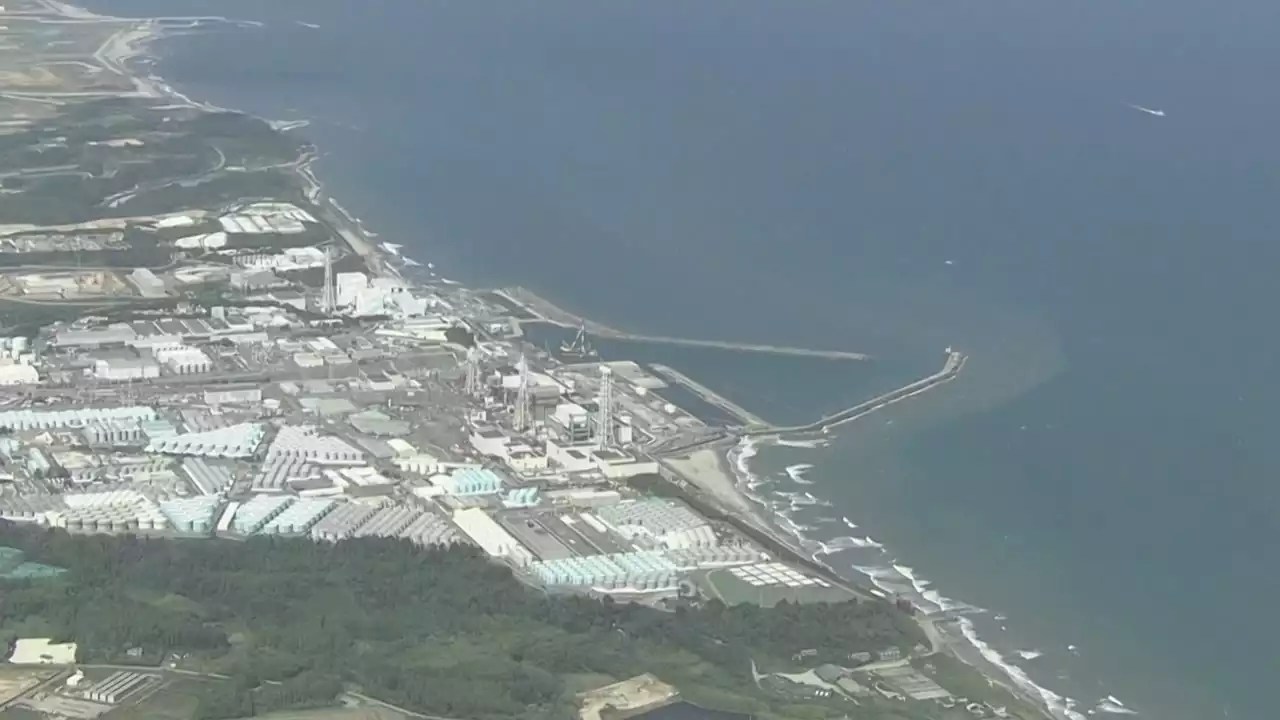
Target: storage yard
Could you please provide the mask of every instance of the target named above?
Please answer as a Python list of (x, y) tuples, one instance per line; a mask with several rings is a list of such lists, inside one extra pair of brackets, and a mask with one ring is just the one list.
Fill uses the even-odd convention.
[[(459, 288), (414, 286), (398, 277), (334, 267), (348, 252), (315, 233), (315, 216), (287, 203), (248, 203), (219, 213), (174, 214), (155, 223), (175, 252), (197, 249), (230, 264), (222, 275), (203, 265), (111, 273), (26, 274), (9, 280), (16, 292), (45, 286), (63, 294), (120, 288), (132, 297), (169, 302), (145, 313), (83, 318), (0, 339), (0, 381), (15, 389), (0, 405), (0, 518), (87, 533), (125, 533), (241, 539), (252, 536), (306, 537), (321, 543), (373, 537), (400, 538), (422, 546), (471, 543), (533, 585), (575, 591), (672, 596), (682, 580), (710, 570), (766, 562), (770, 556), (723, 523), (713, 523), (679, 501), (641, 496), (627, 486), (630, 478), (664, 472), (652, 450), (706, 437), (715, 430), (659, 395), (668, 385), (654, 370), (629, 362), (563, 364), (519, 342), (495, 337), (511, 328), (474, 320), (512, 311), (488, 295)], [(197, 269), (240, 301), (224, 305), (173, 302)], [(316, 244), (290, 240), (274, 251), (237, 249), (235, 238), (304, 236)], [(17, 251), (41, 240), (34, 235), (9, 243)], [(316, 272), (308, 284), (296, 280), (299, 271)], [(457, 344), (458, 332), (478, 342)]]

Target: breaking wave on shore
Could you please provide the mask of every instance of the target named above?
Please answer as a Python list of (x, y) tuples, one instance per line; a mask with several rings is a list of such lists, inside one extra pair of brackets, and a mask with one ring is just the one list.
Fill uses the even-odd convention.
[[(825, 439), (811, 441), (753, 437), (743, 439), (727, 453), (737, 486), (751, 501), (767, 510), (777, 528), (791, 536), (810, 557), (840, 574), (857, 573), (870, 582), (877, 596), (909, 598), (924, 615), (946, 615), (955, 621), (939, 627), (954, 642), (968, 645), (968, 651), (958, 646), (960, 657), (971, 663), (979, 661), (997, 669), (1026, 696), (1035, 698), (1056, 717), (1062, 720), (1087, 720), (1077, 701), (1036, 683), (1020, 664), (1043, 657), (1042, 650), (998, 650), (980, 636), (972, 616), (987, 614), (987, 610), (944, 596), (910, 566), (895, 558), (884, 546), (869, 536), (839, 535), (824, 526), (842, 525), (847, 530), (858, 530), (858, 526), (850, 517), (799, 517), (817, 507), (833, 507), (831, 503), (802, 488), (815, 483), (804, 476), (815, 466), (811, 463), (795, 463), (774, 474), (758, 474), (752, 470), (752, 461), (764, 446), (778, 446), (795, 449), (819, 449), (829, 445)], [(1099, 699), (1087, 713), (1139, 715), (1112, 695)], [(851, 560), (835, 564), (831, 556), (846, 554)], [(995, 615), (1000, 630), (1004, 630), (1004, 615)], [(1078, 654), (1074, 645), (1068, 651)], [(814, 537), (831, 533), (832, 537)]]

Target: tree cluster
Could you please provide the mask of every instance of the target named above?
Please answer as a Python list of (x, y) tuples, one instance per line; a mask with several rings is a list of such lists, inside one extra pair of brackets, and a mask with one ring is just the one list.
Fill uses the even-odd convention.
[(841, 658), (852, 652), (915, 644), (918, 631), (910, 619), (881, 601), (827, 605), (727, 606), (717, 602), (671, 612), (579, 596), (553, 596), (535, 592), (519, 582), (507, 568), (491, 563), (470, 547), (425, 550), (398, 540), (369, 538), (333, 544), (300, 539), (252, 538), (245, 542), (77, 535), (0, 523), (0, 544), (22, 549), (29, 559), (70, 569), (63, 579), (0, 587), (0, 627), (41, 619), (59, 637), (76, 639), (85, 659), (112, 660), (139, 646), (151, 657), (179, 653), (237, 679), (202, 702), (200, 713), (204, 720), (331, 703), (343, 686), (355, 686), (370, 695), (423, 713), (466, 718), (569, 717), (574, 703), (565, 680), (581, 673), (623, 678), (649, 671), (676, 685), (744, 696), (761, 696), (750, 679), (749, 660), (783, 662), (802, 649), (818, 649)]

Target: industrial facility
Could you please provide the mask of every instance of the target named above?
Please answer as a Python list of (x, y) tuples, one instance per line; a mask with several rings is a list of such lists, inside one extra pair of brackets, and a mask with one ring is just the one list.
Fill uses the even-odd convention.
[[(244, 250), (243, 237), (310, 233), (316, 218), (292, 205), (257, 202), (207, 218), (176, 216), (163, 220), (175, 249), (220, 255), (222, 263), (163, 270), (136, 267), (119, 278), (123, 291), (147, 298), (179, 296), (190, 282), (218, 282), (244, 300), (228, 307), (176, 307), (123, 320), (91, 317), (46, 327), (36, 337), (0, 338), (0, 385), (19, 388), (12, 402), (0, 403), (0, 460), (7, 477), (0, 485), (0, 518), (87, 533), (122, 533), (235, 538), (265, 535), (337, 542), (368, 538), (398, 538), (423, 546), (470, 543), (532, 585), (582, 592), (671, 594), (688, 574), (719, 567), (753, 567), (769, 559), (744, 539), (674, 500), (642, 497), (627, 486), (630, 478), (667, 472), (649, 449), (705, 427), (661, 396), (665, 382), (632, 362), (600, 362), (582, 328), (566, 353), (579, 361), (565, 366), (519, 340), (518, 327), (468, 321), (496, 312), (490, 298), (467, 291), (422, 287), (393, 274), (351, 268), (349, 253), (329, 242), (291, 242), (280, 248)], [(26, 276), (23, 282), (83, 293), (87, 276)], [(299, 273), (313, 273), (312, 285), (298, 283)], [(515, 329), (515, 341), (492, 339)]]

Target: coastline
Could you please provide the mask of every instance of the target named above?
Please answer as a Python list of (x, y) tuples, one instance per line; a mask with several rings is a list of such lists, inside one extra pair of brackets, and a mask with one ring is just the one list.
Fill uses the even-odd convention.
[[(759, 480), (751, 473), (750, 462), (762, 446), (780, 444), (792, 447), (821, 448), (826, 440), (789, 440), (773, 434), (744, 440), (735, 445), (704, 448), (691, 453), (688, 458), (672, 458), (664, 461), (728, 511), (765, 532), (800, 555), (810, 557), (833, 574), (881, 596), (886, 596), (872, 575), (850, 579), (822, 560), (822, 544), (805, 536), (804, 530), (775, 512), (765, 498), (753, 492)], [(128, 65), (148, 55), (150, 44), (170, 36), (173, 31), (158, 18), (145, 20), (104, 16), (51, 0), (50, 4), (77, 21), (118, 22), (131, 24), (113, 35), (95, 55), (105, 66), (133, 80), (138, 96), (173, 100), (185, 106), (216, 112), (243, 112), (193, 100), (153, 73), (142, 74)], [(301, 161), (296, 170), (302, 179), (307, 197), (331, 212), (330, 219), (345, 242), (370, 263), (371, 272), (397, 275), (386, 250), (364, 228), (361, 222), (326, 193), (313, 168), (314, 155)], [(969, 625), (956, 632), (942, 631), (948, 640), (943, 650), (955, 650), (949, 646), (957, 642), (969, 642), (989, 665), (982, 668), (964, 653), (955, 653), (961, 660), (977, 667), (985, 676), (1061, 720), (1084, 720), (1081, 714), (1061, 705), (1061, 697), (1046, 698), (1042, 687), (1037, 696), (997, 657), (993, 660)], [(202, 21), (244, 25), (230, 18), (198, 18)], [(927, 618), (917, 618), (935, 638), (935, 624)]]
[[(884, 583), (876, 574), (855, 566), (853, 573), (839, 571), (823, 558), (847, 548), (883, 547), (869, 538), (842, 537), (832, 539), (829, 544), (808, 537), (809, 528), (798, 525), (776, 511), (765, 496), (755, 491), (769, 482), (752, 472), (749, 461), (758, 454), (760, 447), (769, 445), (805, 449), (826, 448), (827, 439), (790, 439), (780, 436), (749, 437), (725, 449), (721, 445), (697, 450), (687, 458), (663, 460), (699, 490), (728, 511), (766, 533), (795, 554), (823, 568), (855, 590), (888, 599), (901, 593), (897, 583)], [(894, 564), (893, 569), (906, 578), (915, 594), (926, 599), (937, 610), (919, 613), (914, 617), (933, 645), (931, 652), (945, 652), (978, 671), (985, 677), (1053, 720), (1086, 720), (1075, 701), (1033, 681), (1024, 670), (980, 637), (970, 618), (963, 614), (946, 616), (952, 610), (979, 612), (987, 611), (945, 597), (914, 576), (910, 568)], [(1134, 713), (1107, 697), (1092, 711), (1116, 714)], [(848, 529), (858, 528), (847, 516), (841, 520)], [(827, 505), (826, 501), (816, 497), (814, 504)], [(933, 616), (940, 611), (943, 615), (940, 621)]]

